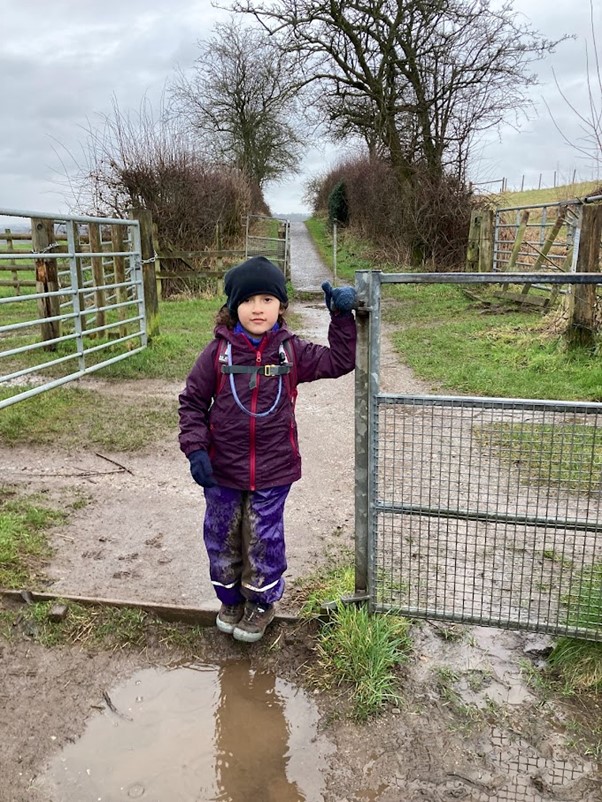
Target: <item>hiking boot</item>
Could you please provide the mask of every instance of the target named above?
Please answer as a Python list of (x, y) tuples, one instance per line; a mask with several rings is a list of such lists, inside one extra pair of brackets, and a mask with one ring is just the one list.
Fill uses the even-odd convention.
[(247, 601), (244, 610), (244, 615), (241, 621), (234, 629), (232, 634), (234, 639), (245, 642), (254, 642), (261, 639), (268, 625), (273, 619), (275, 615), (274, 605), (262, 605)]
[(233, 605), (222, 604), (216, 618), (216, 627), (222, 632), (228, 634), (232, 634), (236, 626), (242, 619), (245, 609), (244, 603), (241, 603)]

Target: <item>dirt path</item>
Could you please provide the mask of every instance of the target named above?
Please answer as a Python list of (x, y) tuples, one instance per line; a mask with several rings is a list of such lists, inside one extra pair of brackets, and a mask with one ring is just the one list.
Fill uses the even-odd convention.
[[(44, 491), (64, 506), (72, 499), (84, 498), (88, 502), (70, 514), (68, 524), (53, 535), (55, 555), (47, 571), (50, 593), (197, 606), (214, 605), (214, 594), (208, 578), (208, 564), (200, 534), (205, 503), (202, 492), (192, 481), (174, 431), (172, 436), (140, 452), (123, 454), (106, 452), (100, 454), (84, 447), (69, 453), (24, 447), (11, 448), (3, 456), (3, 478), (31, 492)], [(300, 443), (304, 469), (303, 479), (294, 485), (286, 507), (288, 582), (311, 572), (335, 551), (352, 547), (354, 505), (353, 482), (354, 418), (354, 377), (350, 375), (334, 381), (325, 380), (300, 387), (297, 407)], [(329, 275), (302, 223), (292, 223), (292, 278), (294, 286), (316, 291)], [(96, 379), (83, 381), (79, 384), (116, 397), (148, 396), (176, 400), (181, 384), (144, 381), (113, 383)], [(301, 319), (300, 333), (309, 339), (325, 343), (329, 316), (322, 302), (296, 302), (290, 307)], [(383, 343), (383, 373), (387, 387), (410, 393), (428, 389), (398, 363), (387, 342)], [(282, 610), (291, 603), (285, 594)]]
[[(69, 523), (54, 536), (55, 556), (48, 569), (49, 591), (65, 594), (200, 606), (214, 604), (214, 594), (208, 579), (208, 565), (200, 534), (204, 505), (203, 492), (192, 482), (174, 430), (173, 436), (137, 454), (95, 453), (85, 448), (69, 453), (51, 453), (44, 449), (14, 448), (4, 455), (4, 478), (33, 492), (42, 490), (63, 500), (82, 495), (89, 503), (69, 515)], [(351, 544), (353, 512), (353, 375), (334, 381), (322, 381), (299, 388), (298, 421), (305, 477), (293, 486), (286, 512), (289, 569), (286, 575), (288, 582), (311, 571), (330, 549)], [(315, 251), (303, 224), (293, 224), (292, 260), (292, 283), (305, 289), (317, 289), (329, 273)], [(149, 381), (111, 383), (90, 379), (80, 384), (111, 395), (150, 396), (176, 399), (182, 385)], [(302, 335), (325, 343), (328, 315), (323, 304), (297, 303), (290, 308), (302, 318)]]
[[(404, 673), (403, 705), (363, 727), (338, 717), (337, 696), (319, 694), (325, 732), (334, 745), (323, 798), (304, 802), (498, 802), (544, 802), (578, 800), (593, 802), (602, 798), (601, 786), (592, 781), (595, 763), (565, 748), (565, 730), (580, 716), (565, 705), (541, 705), (524, 680), (524, 664), (544, 653), (549, 641), (537, 637), (476, 627), (452, 628), (418, 623), (413, 634), (415, 651)], [(69, 523), (54, 535), (56, 554), (48, 570), (51, 592), (193, 605), (214, 604), (200, 534), (204, 497), (191, 479), (174, 435), (139, 454), (95, 454), (83, 448), (71, 453), (49, 454), (40, 449), (18, 448), (3, 452), (3, 479), (32, 491), (44, 491), (64, 505), (83, 495), (89, 503), (69, 514)], [(141, 654), (110, 655), (74, 650), (47, 651), (23, 639), (12, 646), (0, 644), (0, 733), (0, 802), (63, 802), (35, 791), (36, 778), (64, 744), (80, 735), (94, 707), (102, 707), (102, 690), (142, 665), (175, 659), (155, 648)], [(300, 387), (298, 419), (305, 474), (292, 490), (286, 513), (289, 567), (288, 580), (310, 573), (333, 551), (353, 546), (353, 376)], [(257, 668), (270, 667), (278, 676), (303, 679), (304, 668), (314, 659), (301, 635), (285, 627), (272, 640), (244, 652)], [(293, 283), (300, 288), (316, 289), (328, 274), (310, 242), (303, 224), (292, 224)], [(424, 393), (433, 390), (398, 362), (387, 339), (383, 339), (381, 365), (385, 389), (402, 393)], [(176, 398), (180, 386), (157, 382), (105, 383), (86, 383), (104, 393)], [(294, 304), (303, 335), (323, 342), (329, 317), (321, 302)], [(241, 649), (232, 641), (210, 631), (197, 650), (199, 661), (241, 660)]]

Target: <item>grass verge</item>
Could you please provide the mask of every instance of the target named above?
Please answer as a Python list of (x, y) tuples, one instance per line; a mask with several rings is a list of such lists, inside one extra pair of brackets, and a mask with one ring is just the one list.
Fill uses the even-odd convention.
[(148, 347), (141, 352), (101, 370), (98, 376), (111, 379), (132, 379), (143, 378), (184, 381), (200, 352), (212, 338), (216, 314), (225, 299), (220, 296), (207, 298), (178, 298), (160, 302), (160, 334), (153, 338)]
[(459, 288), (447, 285), (396, 285), (387, 292), (383, 312), (383, 319), (393, 327), (392, 342), (402, 361), (410, 366), (418, 376), (454, 393), (495, 397), (602, 401), (602, 364), (598, 355), (584, 349), (568, 349), (562, 336), (548, 331), (546, 319), (533, 312), (514, 311), (505, 306), (492, 314), (483, 314), (483, 307), (464, 296)]
[(97, 392), (75, 388), (58, 388), (25, 400), (5, 409), (0, 418), (0, 444), (12, 446), (19, 444), (50, 445), (66, 448), (81, 446), (124, 452), (139, 450), (174, 431), (174, 437), (177, 423), (176, 397), (171, 401), (145, 396), (129, 398), (125, 396), (114, 397)]
[(42, 575), (42, 568), (52, 552), (45, 534), (48, 528), (64, 521), (66, 516), (63, 512), (49, 509), (41, 504), (37, 498), (17, 499), (9, 489), (0, 487), (0, 587), (11, 588), (32, 587)]
[(560, 680), (563, 694), (571, 696), (584, 692), (591, 692), (600, 693), (602, 689), (602, 643), (570, 638), (559, 638), (549, 658), (549, 666)]
[[(346, 230), (339, 229), (337, 239), (337, 257), (336, 262), (337, 276), (342, 282), (353, 283), (355, 270), (372, 270), (375, 266), (368, 256), (367, 247)], [(304, 222), (322, 258), (331, 269), (333, 269), (333, 242), (332, 233), (325, 218), (310, 218)]]
[(18, 618), (19, 630), (47, 648), (77, 645), (88, 649), (109, 650), (128, 647), (138, 649), (146, 647), (150, 642), (170, 648), (179, 649), (194, 654), (203, 635), (203, 627), (164, 622), (151, 614), (134, 608), (120, 608), (105, 606), (84, 606), (69, 601), (67, 615), (62, 621), (54, 622), (49, 618), (50, 609), (62, 600), (58, 599), (54, 601), (36, 603), (18, 608), (18, 612), (11, 610), (3, 612), (0, 616), (0, 633), (9, 640)]

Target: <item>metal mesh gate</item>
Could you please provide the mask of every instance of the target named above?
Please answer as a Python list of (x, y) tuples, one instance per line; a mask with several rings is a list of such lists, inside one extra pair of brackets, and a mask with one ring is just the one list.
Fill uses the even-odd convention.
[[(384, 274), (356, 273), (358, 294), (366, 312), (358, 314), (359, 340), (356, 379), (356, 596), (365, 591), (372, 611), (392, 611), (411, 616), (563, 634), (602, 640), (602, 404), (512, 399), (391, 395), (379, 391), (380, 289), (382, 283), (500, 283), (505, 277), (488, 274)], [(571, 274), (545, 278), (560, 283), (600, 283), (600, 274)]]
[(602, 610), (589, 608), (590, 589), (602, 580), (602, 406), (488, 399), (377, 396), (374, 407), (373, 436), (376, 479), (374, 486), (374, 551), (371, 569), (371, 600), (376, 610), (399, 608), (409, 615), (591, 636), (599, 636)]

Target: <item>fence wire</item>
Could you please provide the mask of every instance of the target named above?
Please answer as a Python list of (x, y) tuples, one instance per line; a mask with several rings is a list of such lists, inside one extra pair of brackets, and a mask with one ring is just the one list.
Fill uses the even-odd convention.
[(375, 465), (371, 599), (375, 610), (397, 610), (407, 615), (571, 635), (602, 641), (602, 430), (602, 405), (491, 399), (379, 396), (374, 407)]

